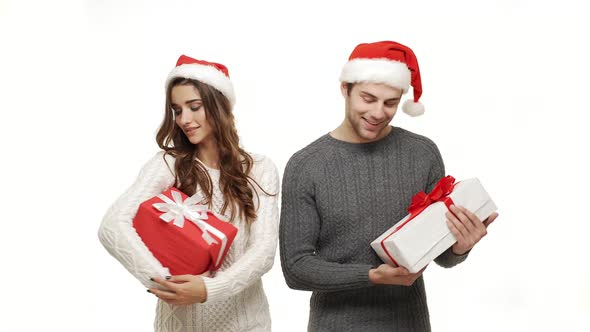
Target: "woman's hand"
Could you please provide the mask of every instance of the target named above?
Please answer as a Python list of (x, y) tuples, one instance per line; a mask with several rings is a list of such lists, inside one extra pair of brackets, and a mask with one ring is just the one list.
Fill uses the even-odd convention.
[(210, 275), (209, 271), (201, 275), (180, 275), (172, 276), (166, 280), (158, 278), (152, 278), (153, 281), (165, 287), (168, 290), (162, 290), (154, 288), (147, 289), (148, 291), (167, 303), (175, 305), (189, 305), (197, 303), (204, 303), (207, 299), (207, 292), (202, 276), (209, 277)]

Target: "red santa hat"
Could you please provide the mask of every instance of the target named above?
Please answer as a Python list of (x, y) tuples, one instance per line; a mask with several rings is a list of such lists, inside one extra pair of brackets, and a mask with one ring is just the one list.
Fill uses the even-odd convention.
[(401, 44), (391, 41), (382, 41), (380, 42), (359, 44), (352, 52), (347, 63), (344, 66), (340, 77), (340, 81), (350, 83), (363, 82), (382, 83), (402, 90), (403, 95), (408, 92), (410, 84), (413, 89), (413, 100), (408, 100), (403, 104), (402, 108), (405, 113), (411, 116), (418, 116), (424, 113), (424, 107), (419, 101), (422, 91), (420, 73), (416, 56), (410, 48)]
[(167, 89), (171, 81), (179, 77), (184, 78), (193, 79), (211, 86), (221, 92), (229, 101), (232, 108), (235, 104), (235, 96), (232, 83), (230, 79), (227, 67), (221, 64), (192, 58), (182, 54), (177, 61), (176, 66), (170, 73), (166, 81), (166, 87)]

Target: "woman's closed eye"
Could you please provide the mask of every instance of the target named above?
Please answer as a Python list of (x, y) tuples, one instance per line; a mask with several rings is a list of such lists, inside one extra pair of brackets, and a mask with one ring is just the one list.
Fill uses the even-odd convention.
[(176, 116), (180, 115), (182, 111), (180, 108), (171, 107), (171, 109), (172, 113)]
[[(171, 107), (172, 113), (176, 116), (180, 115), (182, 113), (182, 109), (178, 107)], [(202, 105), (197, 105), (193, 106), (190, 106), (190, 110), (193, 112), (195, 112), (199, 111), (202, 107)]]

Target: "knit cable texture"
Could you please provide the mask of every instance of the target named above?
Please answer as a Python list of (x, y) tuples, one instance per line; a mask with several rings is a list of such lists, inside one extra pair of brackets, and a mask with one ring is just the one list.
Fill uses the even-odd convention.
[[(263, 291), (261, 277), (272, 268), (276, 250), (278, 234), (278, 202), (279, 182), (277, 169), (270, 159), (260, 155), (253, 155), (255, 162), (251, 175), (262, 187), (266, 192), (278, 195), (270, 196), (257, 189), (259, 199), (255, 199), (257, 210), (257, 218), (252, 224), (248, 224), (240, 217), (232, 222), (238, 229), (238, 233), (231, 246), (221, 267), (212, 278), (204, 277), (207, 293), (206, 303), (183, 306), (170, 305), (158, 299), (154, 324), (154, 331), (159, 332), (242, 331), (271, 331), (271, 322), (267, 299)], [(158, 152), (143, 168), (135, 182), (108, 210), (99, 229), (99, 239), (109, 253), (147, 288), (158, 286), (149, 279), (153, 277), (164, 277), (170, 273), (152, 254), (142, 241), (133, 227), (132, 222), (140, 204), (144, 201), (170, 188), (174, 183), (174, 158), (167, 155), (164, 161), (164, 152)], [(212, 212), (220, 214), (224, 199), (219, 186), (220, 171), (206, 167), (213, 182)], [(138, 292), (144, 292), (144, 288), (138, 288)]]

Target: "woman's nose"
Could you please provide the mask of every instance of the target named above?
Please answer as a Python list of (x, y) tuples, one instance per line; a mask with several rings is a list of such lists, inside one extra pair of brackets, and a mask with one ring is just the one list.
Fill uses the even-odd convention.
[(190, 123), (191, 119), (191, 115), (189, 111), (187, 111), (183, 108), (179, 116), (180, 120), (181, 123), (184, 124)]

